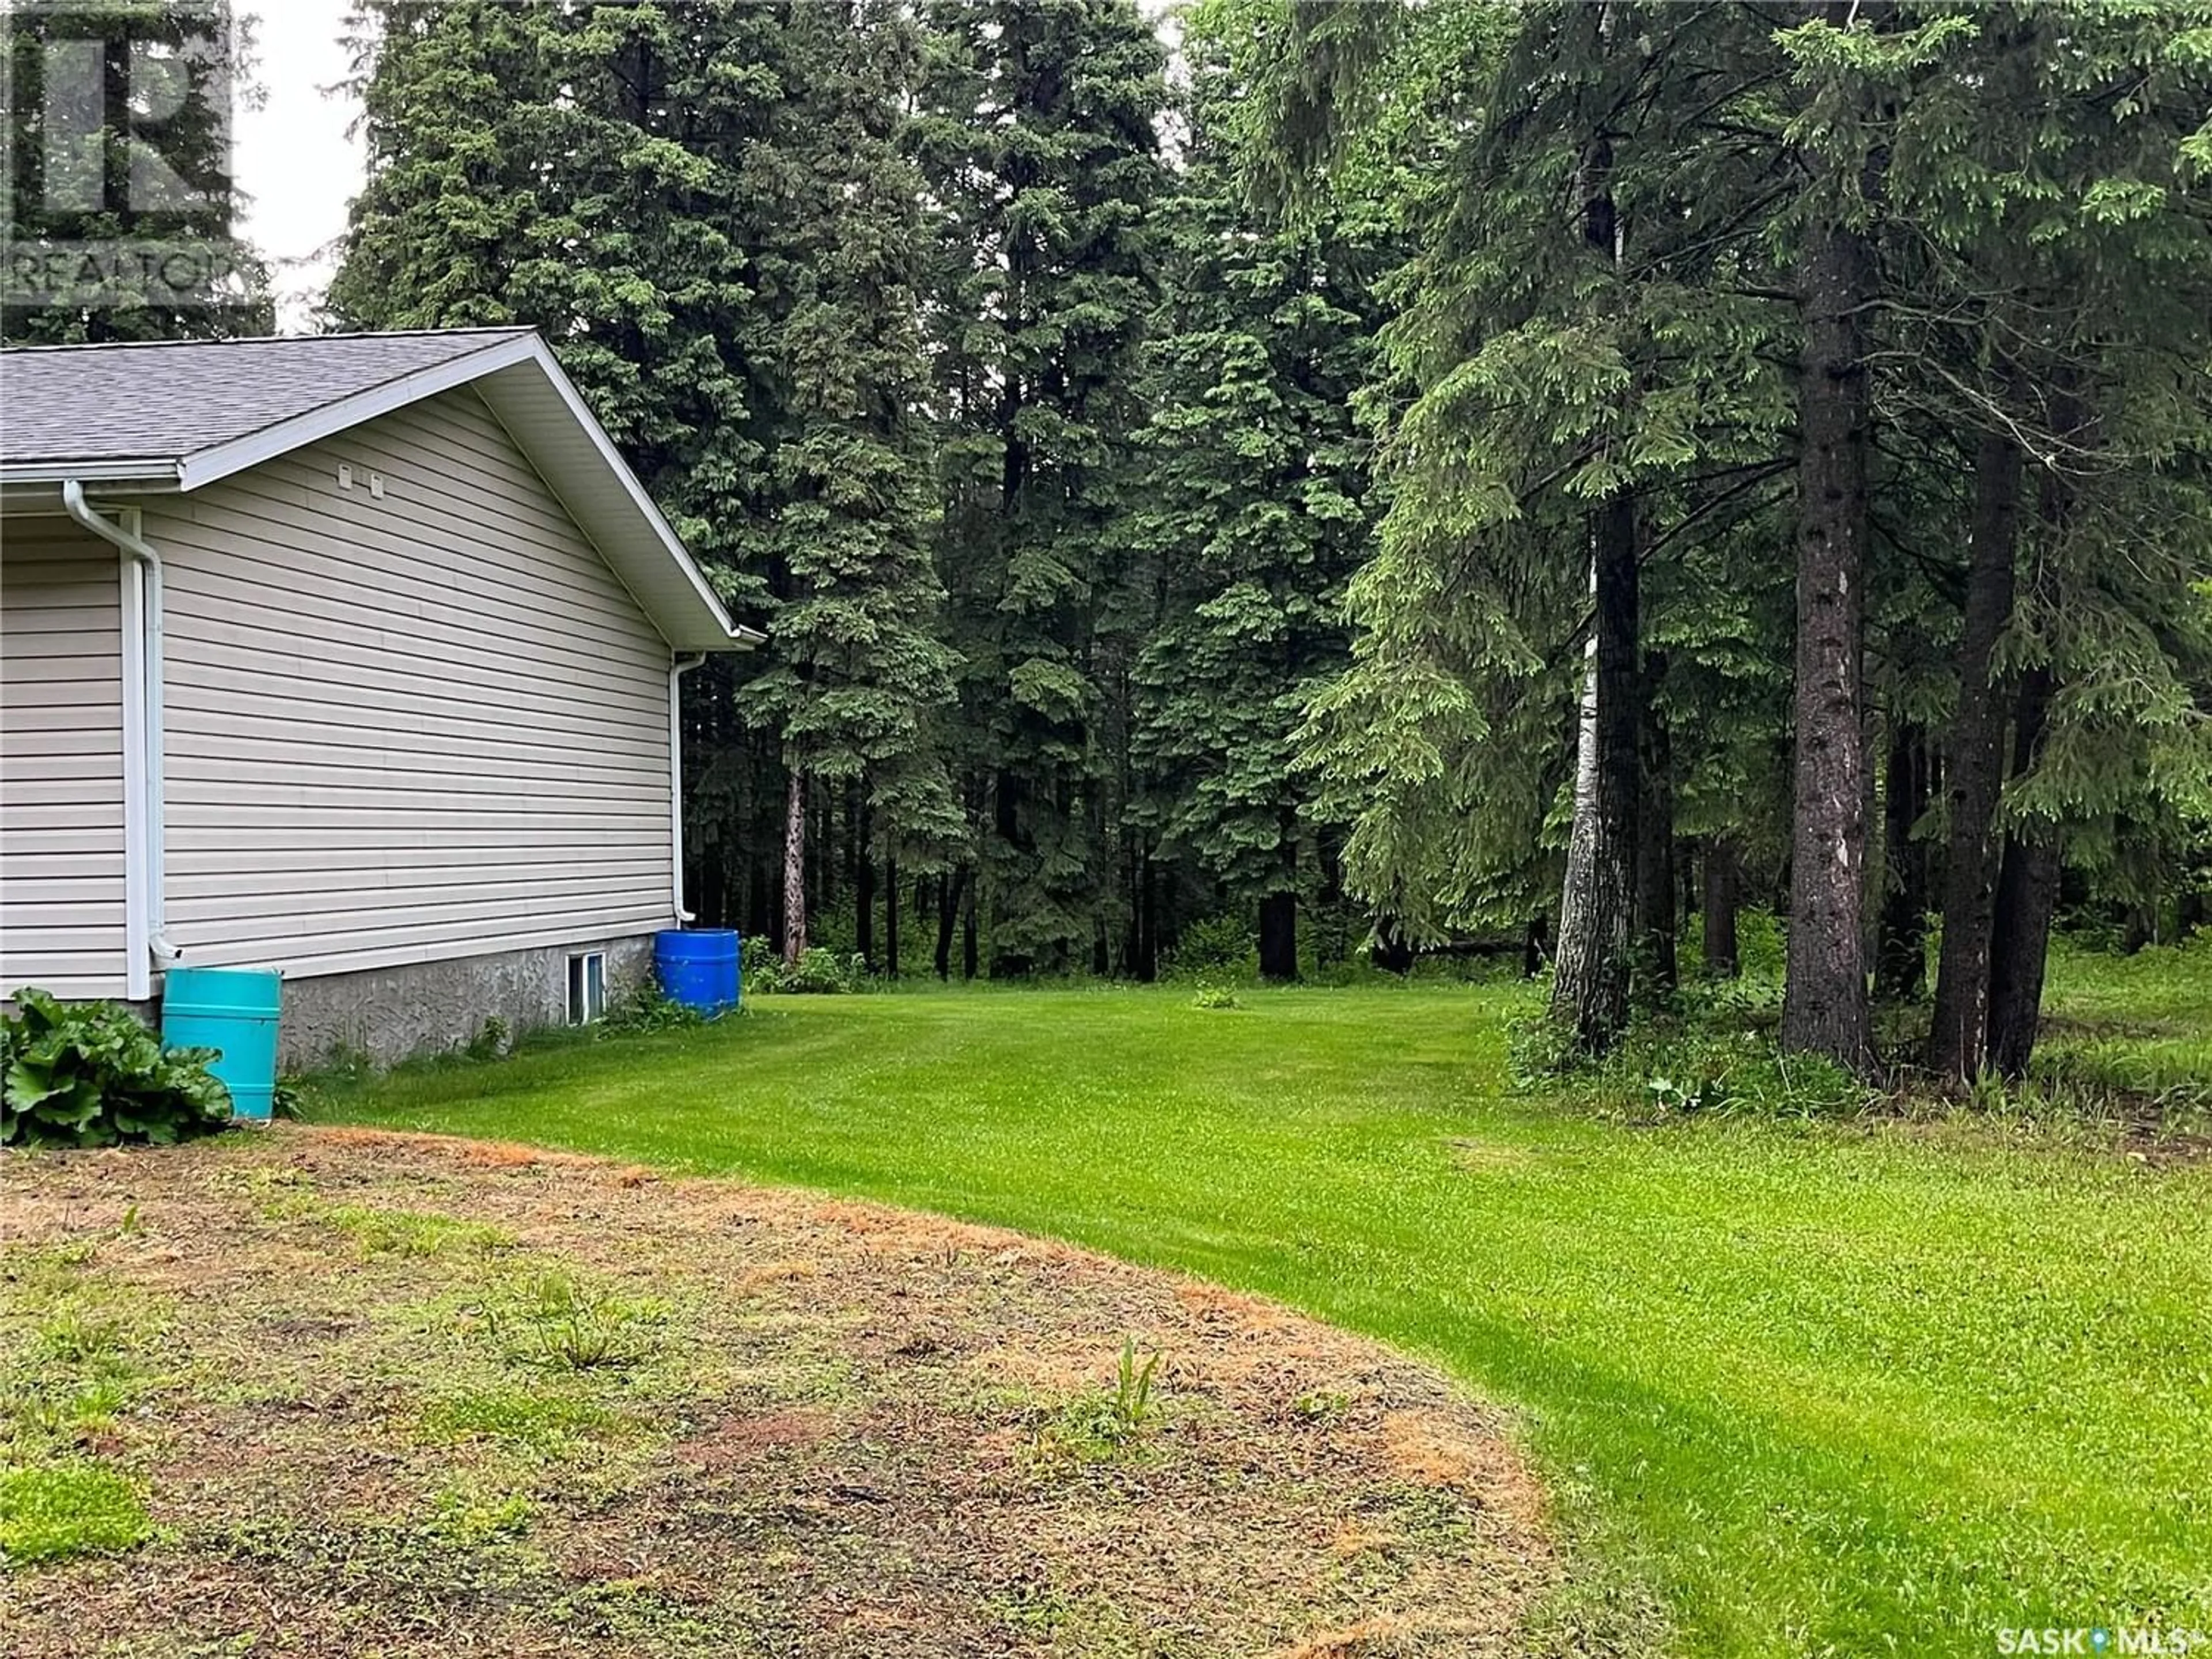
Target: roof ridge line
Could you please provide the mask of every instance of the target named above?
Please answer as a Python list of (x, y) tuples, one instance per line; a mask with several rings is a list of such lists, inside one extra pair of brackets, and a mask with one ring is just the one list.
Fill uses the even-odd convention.
[(518, 323), (447, 328), (349, 331), (337, 332), (164, 339), (139, 341), (114, 340), (0, 347), (0, 356), (22, 355), (193, 347), (204, 348), (317, 343), (336, 341), (482, 335), (507, 335), (537, 332), (535, 324)]

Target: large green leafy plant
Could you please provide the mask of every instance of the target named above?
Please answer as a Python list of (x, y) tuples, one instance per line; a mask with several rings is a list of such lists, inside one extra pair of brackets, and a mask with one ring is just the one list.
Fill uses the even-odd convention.
[(17, 1012), (0, 1023), (0, 1144), (80, 1148), (139, 1140), (162, 1145), (224, 1127), (233, 1115), (228, 1089), (206, 1068), (216, 1052), (204, 1048), (163, 1051), (157, 1038), (124, 1008), (112, 1003), (64, 1004), (44, 990), (26, 988), (14, 994)]

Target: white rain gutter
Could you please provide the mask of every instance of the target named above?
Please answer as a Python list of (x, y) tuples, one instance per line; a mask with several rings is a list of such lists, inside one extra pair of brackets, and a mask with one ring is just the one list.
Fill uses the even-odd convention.
[(127, 561), (123, 597), (122, 641), (125, 780), (126, 996), (134, 1001), (151, 998), (151, 973), (180, 956), (166, 937), (164, 772), (164, 566), (160, 555), (136, 530), (137, 510), (128, 509), (129, 526), (110, 520), (89, 507), (80, 479), (62, 481), (62, 503), (72, 520), (119, 550)]
[(680, 677), (706, 662), (705, 653), (672, 658), (668, 675), (668, 699), (672, 844), (672, 901), (675, 922), (679, 927), (693, 920), (695, 915), (685, 908), (684, 882), (684, 806), (683, 793)]

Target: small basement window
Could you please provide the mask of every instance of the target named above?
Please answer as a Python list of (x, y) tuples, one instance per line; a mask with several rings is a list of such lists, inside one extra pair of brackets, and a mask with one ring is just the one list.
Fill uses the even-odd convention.
[(605, 954), (602, 951), (571, 954), (567, 960), (568, 1024), (579, 1026), (601, 1019), (605, 1011)]

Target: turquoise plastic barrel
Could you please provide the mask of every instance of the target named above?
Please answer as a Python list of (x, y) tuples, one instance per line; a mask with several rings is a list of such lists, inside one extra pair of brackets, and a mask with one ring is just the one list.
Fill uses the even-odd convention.
[(740, 937), (734, 929), (663, 930), (655, 936), (655, 976), (665, 994), (672, 1000), (712, 1017), (737, 1008), (740, 999)]
[(228, 968), (172, 968), (167, 971), (161, 1014), (164, 1048), (210, 1048), (220, 1053), (209, 1069), (228, 1087), (236, 1118), (265, 1121), (270, 1117), (276, 1075), (282, 980), (276, 970)]

